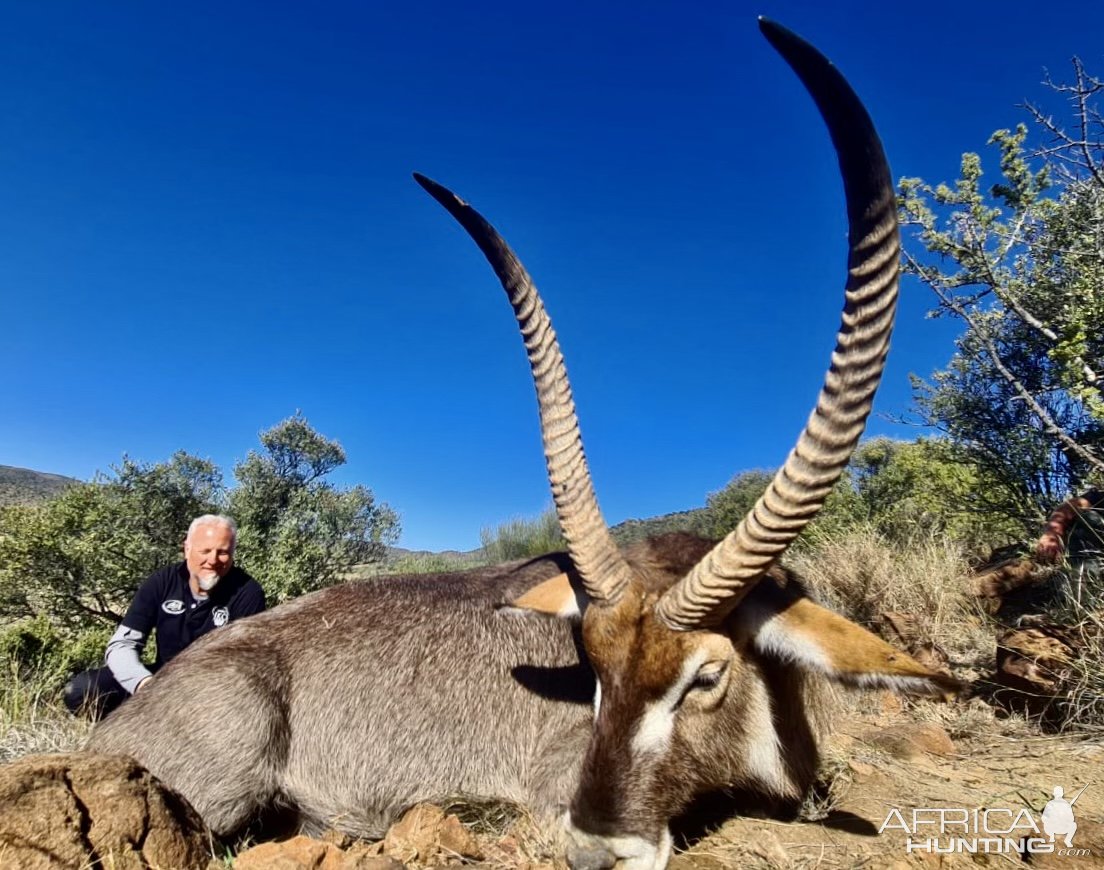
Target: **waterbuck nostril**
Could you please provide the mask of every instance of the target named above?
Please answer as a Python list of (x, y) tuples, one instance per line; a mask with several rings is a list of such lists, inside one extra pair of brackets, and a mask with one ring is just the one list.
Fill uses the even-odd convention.
[(608, 870), (616, 865), (617, 857), (603, 847), (595, 846), (569, 848), (567, 856), (568, 863), (572, 870)]

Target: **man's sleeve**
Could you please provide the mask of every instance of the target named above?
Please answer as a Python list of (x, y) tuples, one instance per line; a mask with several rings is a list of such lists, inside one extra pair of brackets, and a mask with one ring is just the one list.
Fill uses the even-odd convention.
[(158, 610), (161, 605), (166, 581), (166, 569), (162, 569), (149, 576), (140, 586), (127, 612), (122, 621), (121, 625), (141, 633), (145, 637), (149, 636), (156, 624)]
[(108, 643), (105, 655), (105, 662), (115, 678), (126, 691), (133, 694), (141, 680), (152, 674), (141, 662), (140, 657), (149, 636), (155, 626), (166, 576), (166, 568), (151, 574), (140, 586), (123, 620)]
[(232, 618), (239, 619), (264, 611), (266, 607), (266, 601), (263, 589), (257, 581), (250, 579), (242, 588), (233, 606)]
[(152, 674), (141, 662), (140, 657), (148, 635), (121, 624), (108, 642), (105, 661), (115, 679), (128, 693), (133, 694), (142, 680)]

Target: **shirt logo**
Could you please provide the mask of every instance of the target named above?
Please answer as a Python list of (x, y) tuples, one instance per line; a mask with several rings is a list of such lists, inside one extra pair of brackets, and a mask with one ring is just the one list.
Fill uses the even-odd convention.
[(226, 624), (229, 620), (229, 610), (225, 607), (218, 607), (213, 610), (212, 616), (213, 622), (215, 627), (220, 627)]
[(183, 601), (175, 599), (171, 599), (163, 602), (161, 606), (163, 611), (171, 615), (177, 615), (183, 612), (185, 608)]

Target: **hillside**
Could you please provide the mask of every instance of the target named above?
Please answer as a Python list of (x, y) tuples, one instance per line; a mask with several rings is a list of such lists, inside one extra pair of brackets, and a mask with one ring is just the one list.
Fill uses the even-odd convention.
[(674, 531), (687, 531), (709, 537), (709, 517), (705, 507), (691, 510), (671, 513), (644, 519), (632, 519), (626, 520), (612, 527), (611, 533), (617, 543), (623, 546), (646, 537)]
[(0, 465), (0, 506), (15, 504), (31, 504), (47, 500), (78, 481), (73, 478), (16, 467)]

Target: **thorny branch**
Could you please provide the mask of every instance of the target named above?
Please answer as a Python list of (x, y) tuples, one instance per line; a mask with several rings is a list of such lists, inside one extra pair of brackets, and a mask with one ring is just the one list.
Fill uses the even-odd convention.
[(931, 275), (929, 270), (924, 270), (910, 253), (905, 252), (904, 257), (909, 268), (916, 274), (924, 275), (943, 305), (959, 316), (982, 342), (996, 370), (1039, 419), (1046, 433), (1054, 437), (1072, 454), (1077, 456), (1099, 472), (1104, 472), (1104, 461), (1074, 439), (1053, 417), (1005, 364), (997, 347), (988, 330), (983, 327), (964, 305), (949, 292), (943, 282)]

